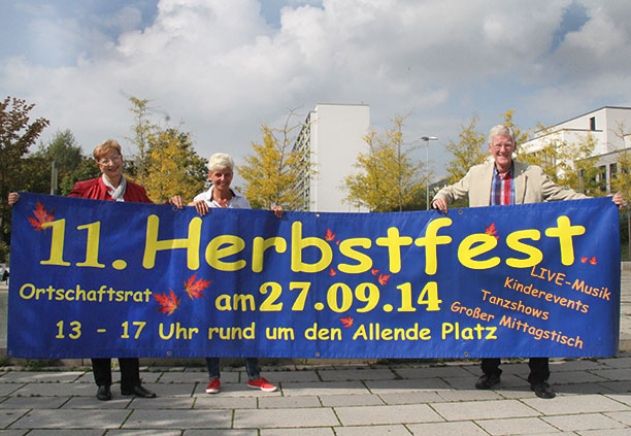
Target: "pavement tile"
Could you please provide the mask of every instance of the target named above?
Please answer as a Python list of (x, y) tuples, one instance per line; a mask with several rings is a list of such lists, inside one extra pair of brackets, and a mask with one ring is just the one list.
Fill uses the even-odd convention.
[(596, 369), (604, 369), (607, 367), (600, 361), (589, 359), (580, 359), (578, 360), (554, 361), (550, 361), (550, 369), (553, 374), (560, 372), (569, 371), (580, 371)]
[[(319, 428), (311, 428), (289, 429), (278, 429), (268, 430), (262, 429), (260, 435), (263, 436), (334, 436), (335, 434), (332, 428), (321, 427)], [(337, 433), (338, 436), (341, 433)]]
[[(143, 386), (148, 389), (156, 393), (157, 397), (167, 397), (171, 398), (176, 397), (190, 397), (196, 389), (196, 385), (192, 383), (171, 383), (167, 384), (157, 383), (144, 383)], [(111, 391), (120, 394), (120, 389), (115, 389), (113, 386)]]
[(396, 374), (390, 369), (357, 369), (355, 370), (344, 370), (340, 371), (332, 370), (319, 370), (318, 373), (323, 381), (343, 381), (366, 380), (392, 380), (396, 378)]
[(336, 417), (331, 408), (305, 408), (303, 409), (279, 409), (269, 410), (265, 409), (249, 410), (235, 410), (234, 415), (234, 428), (257, 428), (261, 429), (280, 428), (324, 427), (328, 427), (339, 425), (338, 419)]
[(607, 379), (603, 377), (599, 376), (592, 372), (584, 371), (563, 371), (559, 372), (554, 372), (551, 378), (551, 382), (555, 385), (572, 384), (598, 383), (599, 382), (607, 381)]
[(98, 429), (119, 428), (131, 412), (128, 410), (100, 410), (97, 414), (93, 410), (65, 409), (39, 409), (37, 410), (32, 410), (10, 426), (10, 428), (23, 429), (33, 428), (34, 429)]
[(193, 409), (257, 409), (257, 397), (226, 397), (221, 394), (216, 394), (210, 395), (206, 394), (205, 396), (196, 396)]
[(598, 384), (603, 388), (606, 389), (611, 393), (620, 393), (631, 392), (631, 381), (622, 381), (620, 382), (603, 382)]
[(475, 401), (452, 403), (441, 403), (433, 404), (432, 407), (443, 417), (448, 421), (465, 420), (494, 419), (535, 416), (539, 414), (531, 408), (516, 400), (492, 400), (488, 401)]
[(631, 371), (627, 368), (608, 369), (600, 370), (594, 370), (590, 372), (607, 380), (616, 381), (631, 381)]
[(59, 408), (69, 400), (69, 397), (53, 397), (55, 398), (47, 397), (10, 397), (5, 401), (0, 404), (0, 409), (38, 409), (42, 408), (49, 409), (55, 409)]
[[(406, 404), (417, 404), (437, 402), (441, 402), (445, 400), (436, 392), (426, 392), (421, 391), (417, 392), (403, 392), (380, 394), (379, 396), (387, 405)], [(449, 391), (440, 391), (444, 393)]]
[(285, 396), (308, 396), (313, 395), (317, 396), (330, 395), (367, 394), (370, 393), (362, 382), (358, 381), (346, 381), (342, 382), (318, 382), (296, 383), (282, 383), (282, 390)]
[(440, 435), (441, 436), (488, 436), (488, 434), (471, 421), (462, 421), (458, 422), (446, 422), (436, 423), (414, 424), (407, 425), (407, 428), (411, 431), (413, 435), (426, 436)]
[(466, 377), (471, 377), (471, 373), (468, 371), (458, 366), (446, 366), (444, 367), (431, 367), (409, 368), (402, 368), (393, 370), (402, 378), (407, 379), (428, 378), (439, 377), (443, 378)]
[(612, 368), (631, 368), (631, 357), (616, 357), (618, 358), (599, 359), (599, 363), (607, 367)]
[[(127, 409), (131, 402), (131, 397), (116, 396), (111, 401), (100, 401), (95, 398), (97, 397), (73, 397), (66, 400), (62, 407), (64, 409)], [(41, 398), (47, 401), (52, 401), (53, 399), (49, 397)]]
[(99, 436), (103, 435), (104, 431), (102, 430), (91, 430), (83, 429), (79, 430), (65, 429), (61, 430), (57, 429), (37, 429), (28, 433), (29, 436), (93, 436)]
[(587, 430), (624, 428), (625, 425), (609, 417), (602, 414), (590, 413), (574, 415), (563, 415), (542, 417), (543, 420), (553, 425), (559, 429), (565, 431), (570, 431)]
[(290, 397), (262, 397), (258, 399), (259, 409), (293, 408), (304, 408), (321, 407), (321, 404), (317, 396), (294, 396)]
[(134, 398), (127, 408), (132, 409), (156, 409), (154, 410), (163, 409), (192, 409), (196, 398), (191, 397), (177, 396), (159, 396), (156, 398), (151, 399), (134, 397), (127, 397), (129, 398)]
[[(157, 382), (162, 373), (153, 371), (151, 372), (141, 370), (141, 381), (144, 383), (153, 383)], [(88, 383), (95, 384), (93, 373), (90, 371), (82, 374), (76, 381), (80, 383)], [(120, 384), (120, 371), (116, 368), (112, 368), (112, 381), (113, 385)]]
[(175, 383), (186, 383), (190, 384), (201, 383), (206, 384), (208, 381), (208, 376), (206, 372), (165, 372), (159, 377), (157, 381), (162, 384)]
[(603, 412), (624, 411), (631, 410), (631, 407), (620, 403), (604, 396), (596, 395), (585, 395), (583, 396), (564, 396), (549, 400), (536, 398), (522, 400), (524, 403), (546, 415), (574, 414), (583, 413), (594, 413)]
[(161, 430), (157, 429), (139, 430), (119, 430), (109, 430), (106, 432), (106, 436), (181, 436), (181, 431), (177, 430)]
[[(467, 390), (474, 389), (475, 384), (479, 376), (470, 377), (460, 377), (444, 378), (450, 388)], [(522, 378), (512, 374), (502, 374), (501, 381), (499, 389), (504, 389), (523, 386), (528, 386), (528, 383)]]
[(246, 430), (247, 429), (231, 430), (227, 430), (188, 430), (184, 431), (183, 436), (258, 436), (258, 432), (256, 429), (252, 429)]
[[(439, 391), (437, 394), (445, 401), (451, 402), (458, 401), (471, 401), (496, 400), (502, 399), (502, 396), (495, 391), (489, 390), (479, 390), (474, 389), (470, 390), (459, 390)], [(436, 402), (444, 402), (440, 400)]]
[(14, 396), (37, 397), (41, 396), (46, 397), (57, 397), (80, 396), (95, 396), (97, 388), (93, 385), (89, 385), (82, 383), (29, 383), (13, 393)]
[(26, 435), (29, 430), (0, 430), (0, 436), (22, 436)]
[(322, 405), (326, 407), (349, 406), (383, 405), (384, 403), (379, 396), (367, 394), (360, 394), (356, 395), (325, 395), (319, 397)]
[(24, 384), (18, 383), (10, 383), (12, 384), (6, 383), (8, 384), (0, 384), (0, 396), (7, 396), (12, 394), (16, 391), (24, 386)]
[(16, 421), (24, 415), (30, 410), (28, 409), (2, 409), (0, 412), (0, 428), (5, 428)]
[(409, 431), (402, 425), (389, 425), (385, 426), (369, 426), (347, 427), (336, 427), (335, 432), (336, 436), (382, 436), (386, 435), (391, 436), (410, 436)]
[(126, 420), (123, 426), (124, 429), (146, 429), (150, 428), (165, 429), (227, 429), (231, 427), (231, 420), (232, 412), (227, 410), (180, 410), (134, 410), (130, 417)]
[(399, 424), (439, 421), (444, 420), (427, 405), (421, 404), (414, 404), (412, 405), (395, 405), (352, 407), (336, 407), (335, 412), (344, 426), (362, 425)]
[(611, 388), (601, 383), (585, 383), (581, 384), (552, 385), (557, 394), (563, 396), (570, 395), (607, 394), (611, 394), (612, 392)]
[(83, 371), (79, 372), (71, 371), (50, 371), (46, 372), (24, 371), (10, 371), (2, 377), (0, 377), (0, 384), (5, 383), (72, 383), (78, 380), (84, 373)]
[(532, 417), (534, 418), (515, 418), (503, 419), (477, 420), (476, 423), (490, 434), (494, 436), (517, 435), (541, 433), (549, 433), (557, 431), (554, 427), (538, 418)]
[(613, 419), (628, 426), (631, 426), (631, 411), (627, 412), (612, 412), (604, 413), (604, 415)]
[(314, 370), (305, 370), (301, 371), (278, 371), (268, 372), (263, 376), (272, 382), (276, 383), (293, 382), (305, 382), (320, 381), (317, 372)]
[(369, 390), (374, 394), (383, 394), (401, 392), (426, 391), (437, 391), (450, 389), (449, 385), (441, 379), (437, 378), (425, 378), (423, 379), (393, 380), (383, 381), (366, 381), (365, 383)]
[(628, 429), (617, 429), (595, 430), (591, 430), (581, 431), (575, 432), (581, 436), (628, 436), (631, 434), (631, 430), (627, 428)]

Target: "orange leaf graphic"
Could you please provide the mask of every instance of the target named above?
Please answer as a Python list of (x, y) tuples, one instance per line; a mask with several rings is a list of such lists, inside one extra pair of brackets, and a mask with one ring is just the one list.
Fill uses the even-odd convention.
[(185, 290), (188, 295), (191, 299), (197, 299), (201, 297), (203, 292), (212, 282), (208, 280), (200, 279), (196, 280), (196, 276), (195, 274), (189, 277), (185, 283)]
[(589, 263), (592, 265), (597, 265), (597, 258), (594, 256), (589, 259)]
[(588, 259), (586, 256), (582, 256), (581, 259), (581, 263), (587, 263)]
[(377, 274), (378, 274), (380, 270), (375, 268), (373, 268), (372, 270), (371, 268), (371, 273), (373, 276), (377, 276)]
[(336, 276), (337, 274), (337, 273), (335, 269), (331, 267), (329, 271), (329, 276), (332, 277)]
[(340, 322), (341, 322), (344, 328), (349, 328), (353, 325), (354, 321), (354, 320), (351, 316), (347, 317), (340, 318)]
[(383, 286), (387, 285), (388, 282), (390, 278), (390, 274), (379, 274), (378, 278), (378, 282)]
[(496, 223), (491, 223), (487, 228), (486, 226), (485, 233), (492, 236), (493, 236), (497, 239), (499, 239), (499, 237), (497, 234), (497, 230), (495, 224)]
[(170, 290), (170, 294), (168, 296), (166, 293), (158, 294), (154, 294), (154, 298), (156, 299), (160, 306), (159, 311), (168, 315), (171, 315), (179, 306), (180, 302), (173, 290)]
[(336, 235), (332, 231), (332, 230), (327, 228), (325, 235), (325, 240), (328, 241), (332, 241), (334, 240)]
[(43, 231), (42, 225), (45, 223), (54, 221), (54, 216), (52, 212), (49, 213), (41, 202), (38, 201), (35, 206), (35, 210), (33, 212), (34, 217), (29, 217), (27, 218), (29, 222), (34, 229), (38, 231)]

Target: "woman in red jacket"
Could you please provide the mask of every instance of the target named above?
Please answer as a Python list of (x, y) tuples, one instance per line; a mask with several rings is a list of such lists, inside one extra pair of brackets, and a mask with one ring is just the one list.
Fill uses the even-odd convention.
[[(120, 144), (116, 141), (110, 139), (99, 145), (93, 150), (93, 156), (101, 172), (101, 176), (97, 178), (76, 182), (68, 196), (74, 197), (99, 200), (124, 201), (147, 203), (152, 203), (143, 187), (126, 179), (123, 175), (124, 162)], [(139, 374), (139, 358), (118, 358), (121, 372), (121, 395), (133, 395), (144, 398), (155, 398), (156, 394), (148, 390), (142, 386)], [(102, 401), (109, 401), (112, 397), (110, 386), (112, 385), (111, 358), (93, 358), (92, 362), (94, 378), (98, 388), (96, 398)], [(20, 199), (17, 191), (9, 194), (8, 201), (9, 205), (13, 205)], [(179, 207), (183, 206), (180, 196), (175, 196), (170, 199), (169, 203)]]

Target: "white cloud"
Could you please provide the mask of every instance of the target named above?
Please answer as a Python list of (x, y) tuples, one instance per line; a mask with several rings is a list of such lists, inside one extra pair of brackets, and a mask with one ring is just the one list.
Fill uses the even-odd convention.
[[(193, 134), (197, 150), (205, 156), (212, 151), (227, 150), (239, 157), (250, 151), (249, 142), (258, 140), (260, 123), (283, 121), (290, 109), (298, 109), (303, 115), (318, 102), (370, 103), (374, 125), (385, 128), (394, 114), (408, 114), (409, 137), (423, 133), (440, 136), (442, 143), (457, 137), (459, 127), (475, 114), (480, 115), (480, 129), (496, 124), (505, 109), (516, 109), (518, 118), (532, 126), (538, 121), (555, 122), (606, 103), (599, 102), (617, 95), (617, 104), (630, 100), (631, 87), (622, 72), (628, 70), (630, 19), (622, 3), (586, 4), (589, 20), (580, 30), (568, 34), (554, 53), (550, 47), (569, 1), (504, 1), (324, 0), (321, 6), (292, 1), (281, 9), (278, 26), (269, 24), (263, 17), (257, 0), (160, 0), (155, 21), (144, 27), (140, 10), (130, 3), (104, 19), (106, 29), (95, 29), (91, 20), (61, 20), (53, 14), (36, 22), (39, 29), (50, 28), (45, 33), (54, 37), (47, 43), (72, 60), (61, 67), (39, 64), (27, 55), (2, 60), (0, 68), (0, 90), (6, 95), (20, 96), (38, 104), (38, 113), (52, 120), (51, 135), (57, 129), (71, 129), (87, 150), (107, 136), (123, 139), (130, 134), (131, 116), (126, 98), (132, 95), (152, 100), (152, 105)], [(612, 83), (625, 88), (611, 89)], [(449, 159), (437, 156), (439, 163)]]

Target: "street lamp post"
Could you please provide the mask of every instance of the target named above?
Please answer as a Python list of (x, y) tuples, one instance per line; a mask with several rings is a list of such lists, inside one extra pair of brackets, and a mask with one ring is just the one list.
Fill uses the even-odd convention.
[(430, 183), (429, 176), (430, 178), (429, 167), (429, 141), (434, 140), (438, 140), (438, 138), (434, 136), (422, 136), (420, 139), (426, 142), (426, 171), (427, 175), (426, 188), (426, 210), (429, 210), (429, 191)]

